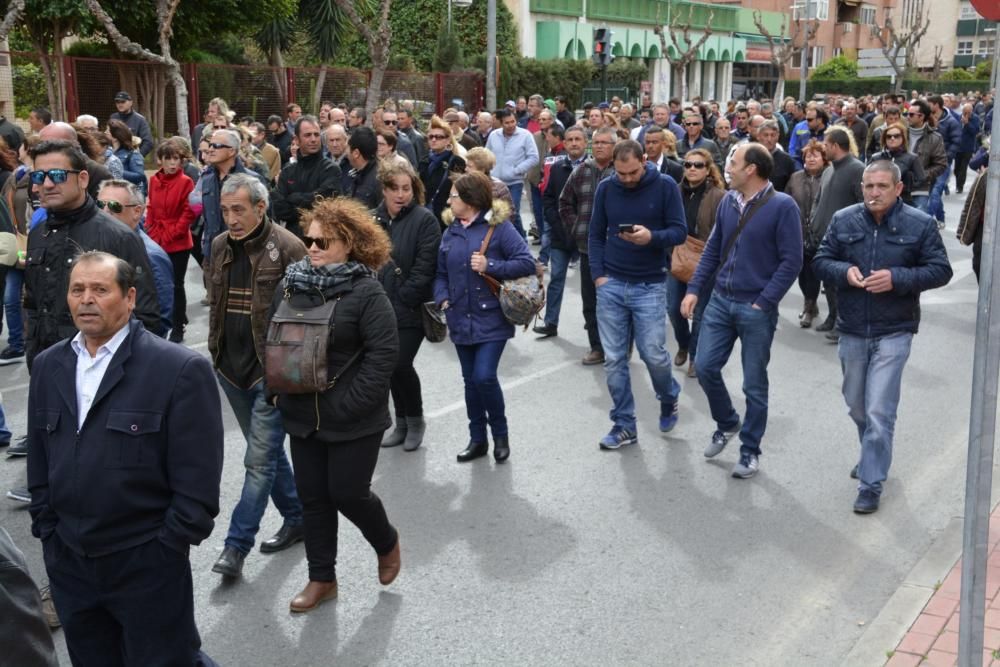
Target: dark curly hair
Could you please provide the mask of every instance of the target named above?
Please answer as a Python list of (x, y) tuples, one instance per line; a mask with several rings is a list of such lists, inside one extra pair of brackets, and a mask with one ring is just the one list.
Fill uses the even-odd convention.
[(325, 238), (342, 240), (348, 248), (348, 257), (365, 265), (374, 270), (386, 264), (390, 256), (391, 244), (388, 236), (381, 226), (376, 223), (371, 213), (363, 204), (352, 198), (338, 197), (317, 202), (312, 209), (302, 212), (300, 222), (303, 232), (308, 233), (309, 227), (314, 223), (319, 224)]

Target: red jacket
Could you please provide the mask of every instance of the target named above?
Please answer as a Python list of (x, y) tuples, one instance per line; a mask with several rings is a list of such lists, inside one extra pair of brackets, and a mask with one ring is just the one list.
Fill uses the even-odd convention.
[(166, 253), (171, 253), (189, 250), (194, 246), (190, 229), (196, 217), (188, 203), (188, 196), (194, 188), (194, 182), (179, 169), (174, 175), (166, 175), (161, 168), (150, 180), (148, 200), (145, 222), (145, 231)]

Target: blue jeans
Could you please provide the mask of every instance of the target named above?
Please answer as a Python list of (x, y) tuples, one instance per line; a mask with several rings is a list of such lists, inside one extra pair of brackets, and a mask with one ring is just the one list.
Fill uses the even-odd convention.
[(690, 322), (680, 314), (680, 304), (686, 294), (687, 284), (680, 281), (672, 276), (668, 276), (667, 283), (668, 315), (674, 331), (675, 339), (680, 349), (688, 350), (690, 359), (694, 359), (696, 353), (701, 321), (706, 306), (709, 298), (700, 298), (696, 306), (693, 318)]
[(927, 212), (940, 222), (944, 222), (944, 213), (942, 197), (943, 193), (947, 186), (952, 170), (952, 160), (949, 159), (947, 168), (936, 180), (931, 189), (929, 199)]
[(507, 341), (499, 340), (470, 345), (455, 345), (460, 362), (465, 388), (465, 399), (469, 424), (470, 438), (472, 442), (483, 443), (487, 442), (487, 422), (494, 439), (508, 435), (504, 398), (497, 376), (499, 361)]
[(7, 322), (8, 334), (8, 345), (14, 352), (23, 352), (24, 348), (22, 310), (22, 291), (24, 271), (20, 269), (12, 268), (7, 271), (3, 299), (4, 309)]
[(569, 262), (572, 255), (571, 251), (554, 248), (549, 249), (551, 265), (546, 297), (544, 320), (546, 324), (558, 325)]
[(551, 241), (548, 226), (544, 218), (542, 195), (541, 190), (536, 186), (531, 186), (532, 209), (535, 222), (539, 234), (540, 248), (538, 259), (541, 263), (547, 265), (549, 261)]
[(527, 236), (523, 226), (520, 213), (521, 201), (523, 190), (523, 181), (515, 184), (507, 183), (513, 202), (513, 210), (509, 219), (523, 239)]
[(6, 424), (5, 415), (2, 403), (0, 403), (0, 442), (4, 442), (9, 443), (11, 439), (12, 435)]
[(858, 470), (859, 490), (870, 490), (880, 494), (891, 464), (894, 428), (900, 396), (902, 373), (911, 349), (912, 333), (902, 332), (878, 338), (867, 338), (841, 334), (838, 348), (843, 374), (842, 390), (851, 418), (857, 426), (861, 448)]
[(767, 369), (772, 341), (778, 318), (777, 309), (769, 311), (754, 309), (750, 303), (732, 301), (713, 292), (705, 309), (700, 328), (698, 353), (695, 361), (698, 378), (709, 402), (712, 417), (720, 430), (732, 430), (740, 421), (722, 376), (722, 370), (728, 361), (737, 338), (741, 343), (741, 359), (744, 379), (742, 388), (746, 399), (746, 412), (740, 433), (741, 453), (761, 455), (760, 443), (766, 428), (768, 409), (768, 380)]
[(930, 214), (930, 199), (929, 195), (912, 195), (913, 202), (913, 206), (918, 209), (927, 213)]
[(597, 318), (600, 337), (605, 356), (604, 368), (613, 406), (609, 415), (614, 425), (636, 431), (635, 403), (631, 388), (628, 361), (629, 343), (633, 338), (641, 360), (645, 363), (657, 398), (661, 403), (662, 414), (671, 414), (680, 394), (680, 386), (672, 376), (672, 362), (666, 347), (666, 289), (664, 283), (630, 283), (615, 279), (610, 279), (597, 288)]
[(219, 382), (234, 412), (247, 444), (244, 462), (246, 472), (241, 496), (233, 512), (225, 544), (245, 554), (251, 550), (270, 496), (286, 524), (293, 526), (301, 525), (303, 511), (297, 492), (291, 466), (284, 450), (285, 432), (279, 410), (267, 403), (263, 380), (247, 390), (238, 388), (220, 374)]

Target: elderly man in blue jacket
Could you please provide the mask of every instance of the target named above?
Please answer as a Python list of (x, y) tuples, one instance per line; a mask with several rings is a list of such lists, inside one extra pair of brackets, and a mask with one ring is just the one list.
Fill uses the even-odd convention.
[(883, 487), (891, 463), (894, 427), (901, 388), (902, 375), (919, 322), (921, 292), (948, 284), (953, 272), (934, 220), (924, 212), (907, 205), (900, 199), (903, 187), (898, 167), (889, 161), (875, 161), (866, 168), (863, 177), (864, 202), (843, 209), (835, 215), (812, 263), (816, 275), (837, 288), (839, 308), (836, 327), (840, 331), (839, 352), (843, 374), (842, 390), (851, 418), (857, 426), (861, 447), (860, 459), (850, 475), (860, 481), (854, 508), (855, 513), (877, 512)]
[[(760, 444), (766, 428), (768, 412), (768, 366), (772, 341), (778, 318), (778, 305), (799, 274), (802, 264), (802, 231), (798, 206), (790, 196), (776, 191), (769, 181), (773, 167), (773, 159), (768, 149), (756, 142), (738, 146), (727, 168), (731, 189), (719, 204), (714, 227), (681, 305), (681, 314), (692, 319), (699, 298), (710, 298), (703, 315), (695, 364), (700, 385), (706, 394), (717, 429), (703, 455), (710, 459), (722, 452), (729, 439), (738, 435), (741, 441), (740, 458), (732, 470), (732, 476), (743, 479), (752, 477), (759, 469)], [(721, 373), (738, 338), (741, 342), (746, 412), (742, 422), (734, 407)]]
[(33, 535), (42, 540), (44, 561), (54, 602), (65, 633), (68, 650), (74, 665), (215, 665), (200, 649), (200, 638), (195, 624), (189, 548), (210, 536), (218, 513), (224, 437), (218, 388), (207, 358), (183, 346), (172, 344), (149, 333), (133, 317), (136, 273), (128, 263), (107, 253), (92, 250), (76, 257), (70, 274), (67, 301), (78, 333), (40, 353), (34, 360), (28, 399), (28, 479)]
[(672, 375), (672, 360), (666, 348), (666, 285), (672, 247), (685, 243), (687, 228), (679, 188), (674, 180), (645, 159), (643, 149), (637, 141), (625, 140), (614, 146), (613, 159), (616, 173), (597, 184), (589, 230), (590, 271), (597, 291), (597, 322), (605, 358), (604, 366), (612, 405), (611, 413), (612, 430), (599, 441), (601, 449), (614, 449), (637, 443), (635, 405), (628, 366), (628, 348), (632, 340), (648, 370), (660, 407), (659, 430), (668, 433), (677, 423), (677, 402), (681, 388)]

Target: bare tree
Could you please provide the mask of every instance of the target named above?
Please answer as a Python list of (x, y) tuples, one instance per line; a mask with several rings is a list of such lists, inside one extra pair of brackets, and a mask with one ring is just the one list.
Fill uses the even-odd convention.
[[(767, 39), (771, 53), (771, 65), (777, 69), (778, 79), (772, 98), (777, 106), (784, 97), (785, 70), (788, 63), (798, 54), (807, 48), (809, 41), (813, 39), (819, 27), (819, 20), (814, 20), (808, 23), (800, 18), (793, 19), (791, 26), (792, 30), (787, 40), (783, 38), (786, 28), (786, 15), (782, 13), (782, 22), (777, 36), (772, 35), (764, 25), (762, 14), (758, 9), (753, 11), (753, 21), (759, 32)], [(797, 46), (796, 41), (800, 42)]]
[(941, 72), (943, 65), (943, 60), (942, 56), (943, 52), (943, 45), (938, 45), (934, 47), (934, 57), (932, 73), (932, 79), (936, 81), (940, 78)]
[[(680, 20), (680, 11), (673, 15), (666, 27), (673, 45), (678, 55), (674, 57), (670, 57), (667, 45), (665, 31), (660, 19), (660, 9), (665, 3), (658, 3), (657, 10), (657, 24), (653, 31), (659, 38), (662, 55), (670, 62), (674, 84), (674, 92), (683, 99), (688, 99), (687, 78), (688, 65), (695, 60), (701, 47), (712, 34), (711, 26), (714, 16), (714, 10), (710, 10), (701, 36), (696, 41), (692, 42), (690, 33), (694, 8), (693, 4), (689, 6), (687, 19), (683, 24)], [(678, 32), (682, 34), (682, 39), (678, 40)], [(685, 48), (681, 47), (680, 41), (684, 42)]]
[(9, 33), (20, 19), (25, 9), (25, 0), (11, 0), (9, 4), (5, 15), (0, 25), (0, 41), (6, 40)]
[(373, 121), (375, 109), (379, 103), (383, 78), (388, 66), (392, 33), (389, 17), (392, 0), (379, 0), (378, 12), (366, 19), (359, 14), (356, 4), (367, 5), (367, 2), (360, 0), (335, 0), (336, 4), (343, 12), (352, 26), (359, 32), (367, 43), (372, 66), (366, 97), (365, 109), (369, 124)]
[[(895, 73), (895, 82), (894, 91), (897, 95), (902, 92), (904, 74), (910, 69), (917, 46), (929, 27), (930, 20), (929, 14), (925, 17), (922, 11), (916, 11), (911, 24), (900, 30), (895, 27), (891, 15), (887, 12), (883, 26), (876, 23), (872, 28), (872, 34), (879, 41), (882, 51)], [(901, 65), (898, 61), (898, 55), (905, 49), (904, 61)]]
[[(172, 34), (172, 23), (181, 0), (156, 0), (156, 8), (160, 54), (156, 54), (121, 34), (113, 20), (105, 11), (98, 0), (85, 0), (86, 4), (101, 24), (108, 36), (119, 50), (147, 61), (159, 64), (164, 66), (175, 91), (177, 126), (179, 135), (186, 137), (190, 135), (190, 129), (188, 121), (188, 92), (180, 65), (172, 56), (170, 41)], [(158, 132), (162, 135), (162, 128), (157, 128)]]

